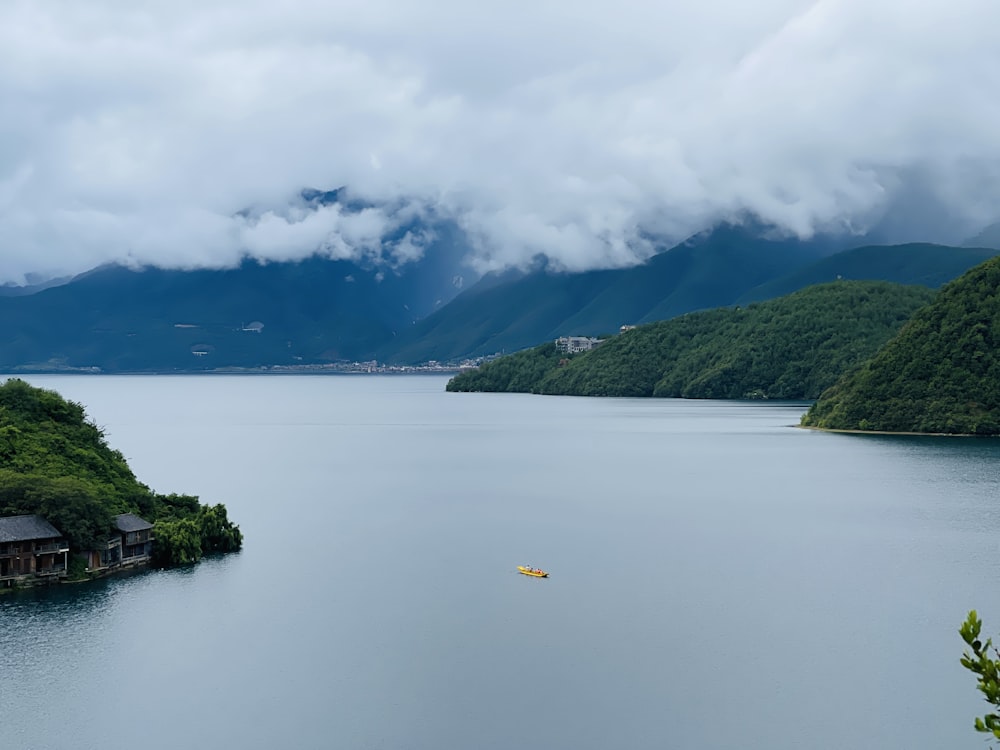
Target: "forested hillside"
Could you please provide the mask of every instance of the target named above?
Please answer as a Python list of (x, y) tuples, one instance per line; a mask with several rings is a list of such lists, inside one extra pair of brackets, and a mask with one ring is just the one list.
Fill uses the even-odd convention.
[(844, 372), (859, 365), (885, 343), (917, 309), (931, 301), (935, 293), (928, 288), (879, 282), (842, 281), (811, 287), (779, 299), (739, 308), (719, 308), (642, 326), (613, 337), (594, 350), (570, 357), (558, 353), (553, 343), (499, 359), (453, 378), (447, 388), (452, 391), (512, 391), (568, 395), (709, 398), (737, 399), (741, 398), (814, 399)]
[(57, 392), (36, 388), (20, 380), (10, 379), (0, 386), (0, 516), (40, 514), (65, 535), (73, 552), (97, 548), (107, 540), (115, 514), (134, 513), (155, 524), (156, 545), (154, 551), (160, 564), (194, 562), (205, 552), (239, 550), (243, 539), (238, 527), (229, 521), (224, 505), (202, 506), (196, 497), (158, 494), (137, 480), (120, 452), (109, 447), (102, 431), (87, 419), (82, 405), (64, 399)]
[(563, 274), (544, 267), (529, 273), (509, 273), (486, 279), (454, 299), (451, 303), (405, 330), (378, 352), (378, 359), (396, 363), (454, 359), (522, 349), (561, 335), (600, 335), (616, 332), (620, 326), (668, 319), (684, 313), (732, 304), (751, 288), (784, 275), (836, 250), (836, 244), (817, 238), (808, 242), (791, 239), (767, 239), (756, 234), (761, 228), (724, 225), (657, 254), (638, 267)]
[(995, 258), (983, 263), (944, 287), (931, 305), (920, 311), (878, 354), (857, 371), (847, 375), (825, 392), (803, 418), (802, 425), (834, 429), (877, 431), (993, 435), (1000, 433), (1000, 259)]
[(936, 288), (997, 253), (995, 249), (915, 243), (889, 246), (872, 245), (834, 252), (830, 244), (767, 240), (741, 228), (724, 226), (656, 255), (644, 265), (629, 269), (573, 274), (533, 273), (486, 280), (403, 332), (379, 352), (379, 359), (402, 362), (435, 359), (447, 361), (458, 357), (521, 349), (563, 335), (602, 335), (616, 332), (622, 324), (639, 324), (671, 319), (681, 314), (778, 298), (812, 285), (840, 280), (874, 280)]

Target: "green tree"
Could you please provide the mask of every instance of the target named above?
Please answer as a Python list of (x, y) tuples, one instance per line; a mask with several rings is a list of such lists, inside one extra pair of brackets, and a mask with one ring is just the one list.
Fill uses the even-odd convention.
[[(980, 640), (982, 623), (975, 610), (971, 610), (959, 630), (961, 636), (969, 649), (963, 653), (960, 664), (977, 676), (977, 689), (982, 692), (987, 703), (994, 707), (1000, 708), (1000, 652), (992, 644), (992, 639)], [(994, 738), (1000, 739), (1000, 715), (992, 711), (981, 717), (976, 717), (974, 724), (976, 731), (992, 734)]]
[(0, 469), (0, 516), (31, 514), (41, 515), (64, 534), (73, 550), (93, 549), (101, 542), (106, 540), (112, 523), (112, 513), (100, 499), (92, 485), (75, 477), (63, 476), (50, 477), (40, 474), (22, 474)]
[(242, 545), (242, 534), (238, 527), (229, 520), (225, 506), (221, 504), (210, 506), (198, 506), (194, 512), (186, 512), (192, 500), (197, 504), (196, 498), (174, 495), (169, 498), (175, 501), (185, 500), (178, 505), (186, 511), (181, 514), (161, 516), (154, 525), (154, 537), (153, 560), (155, 564), (163, 566), (186, 565), (199, 561), (205, 553), (238, 551)]
[(197, 520), (199, 527), (201, 544), (203, 552), (227, 552), (239, 550), (242, 545), (242, 534), (237, 526), (228, 519), (226, 508), (222, 503), (211, 506), (204, 506), (200, 509)]
[(153, 561), (155, 565), (167, 566), (186, 565), (197, 562), (201, 559), (202, 553), (200, 527), (194, 519), (184, 519), (156, 521), (153, 531), (156, 540), (153, 552)]

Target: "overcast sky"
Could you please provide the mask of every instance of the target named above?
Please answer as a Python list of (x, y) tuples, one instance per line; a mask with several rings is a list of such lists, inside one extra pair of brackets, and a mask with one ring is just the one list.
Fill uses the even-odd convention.
[[(181, 267), (233, 264), (243, 255), (280, 259), (321, 251), (336, 257), (383, 252), (417, 256), (425, 236), (385, 249), (379, 240), (402, 222), (429, 211), (455, 219), (467, 230), (482, 268), (516, 263), (541, 252), (570, 269), (631, 263), (651, 252), (649, 233), (676, 241), (719, 220), (749, 212), (799, 235), (832, 228), (862, 233), (903, 195), (920, 203), (913, 220), (935, 216), (920, 232), (959, 237), (1000, 218), (1000, 4), (994, 0), (621, 0), (584, 3), (510, 0), (489, 4), (459, 0), (171, 0), (2, 0), (0, 21), (0, 280), (23, 280), (25, 272), (74, 273), (114, 259)], [(343, 187), (374, 207), (356, 216), (334, 207), (309, 212), (296, 198), (302, 187)]]

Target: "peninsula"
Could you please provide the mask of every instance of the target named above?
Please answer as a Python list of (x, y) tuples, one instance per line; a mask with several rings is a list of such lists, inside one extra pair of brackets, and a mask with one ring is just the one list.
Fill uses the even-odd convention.
[(96, 577), (130, 567), (149, 564), (167, 566), (195, 563), (206, 553), (240, 550), (243, 539), (239, 528), (229, 520), (224, 505), (204, 505), (194, 496), (156, 493), (137, 479), (120, 452), (109, 447), (102, 430), (86, 417), (83, 405), (67, 400), (54, 391), (33, 387), (20, 379), (9, 379), (0, 386), (0, 588)]

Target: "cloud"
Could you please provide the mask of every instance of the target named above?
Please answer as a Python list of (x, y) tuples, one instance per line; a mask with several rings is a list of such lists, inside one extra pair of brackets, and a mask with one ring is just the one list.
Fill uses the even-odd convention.
[[(800, 236), (828, 229), (863, 232), (887, 220), (895, 238), (957, 239), (1000, 217), (1000, 98), (1000, 48), (992, 37), (1000, 9), (992, 0), (911, 3), (900, 0), (791, 0), (668, 2), (625, 0), (581, 6), (543, 0), (487, 5), (446, 0), (424, 5), (392, 0), (289, 0), (280, 4), (255, 0), (38, 2), (9, 0), (0, 10), (0, 280), (21, 279), (26, 272), (73, 273), (113, 259), (180, 267), (231, 265), (245, 255), (282, 260), (321, 251), (335, 257), (383, 257), (396, 263), (419, 257), (431, 236), (399, 234), (418, 215), (452, 218), (469, 235), (473, 260), (480, 269), (523, 263), (541, 253), (569, 270), (636, 263), (663, 241), (678, 240), (719, 220), (749, 212)], [(368, 208), (358, 213), (302, 203), (301, 189), (344, 187)], [(934, 226), (916, 220), (933, 204)]]

